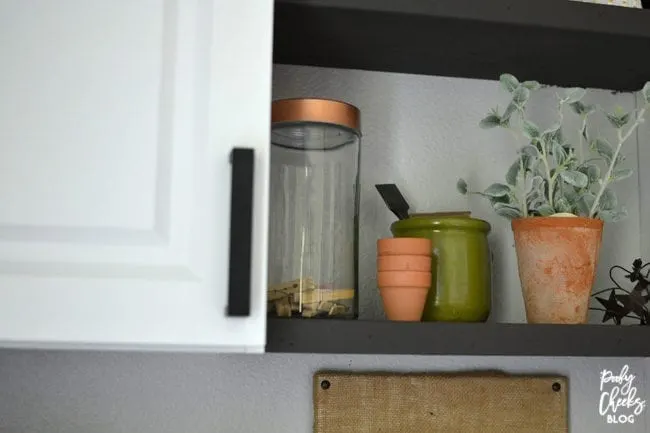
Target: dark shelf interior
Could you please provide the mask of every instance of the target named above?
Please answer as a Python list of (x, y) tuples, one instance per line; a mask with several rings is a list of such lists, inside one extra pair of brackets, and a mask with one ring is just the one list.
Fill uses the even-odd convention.
[[(624, 91), (639, 90), (650, 77), (650, 11), (561, 0), (275, 0), (274, 63), (496, 80), (502, 72), (512, 73), (522, 79), (534, 79), (549, 85), (590, 87)], [(266, 351), (270, 352), (358, 354), (553, 356), (650, 357), (650, 328), (637, 326), (419, 323), (400, 323), (384, 321), (269, 319)]]
[(299, 353), (357, 354), (444, 355), (512, 356), (570, 356), (593, 357), (650, 357), (650, 327), (637, 326), (574, 325), (485, 324), (455, 323), (411, 323), (379, 321), (311, 319), (268, 319), (266, 352)]
[(650, 11), (561, 0), (275, 0), (274, 61), (277, 63), (483, 79), (497, 79), (502, 72), (510, 72), (523, 79), (535, 79), (546, 84), (600, 88), (627, 91), (640, 89), (650, 76)]

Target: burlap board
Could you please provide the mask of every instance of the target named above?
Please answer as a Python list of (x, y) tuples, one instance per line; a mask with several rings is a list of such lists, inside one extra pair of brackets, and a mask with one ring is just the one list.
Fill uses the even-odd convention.
[(321, 372), (314, 375), (314, 433), (542, 433), (568, 433), (567, 396), (567, 378), (548, 376), (512, 376), (496, 374), (462, 374), (458, 375), (424, 374), (358, 374), (327, 372)]

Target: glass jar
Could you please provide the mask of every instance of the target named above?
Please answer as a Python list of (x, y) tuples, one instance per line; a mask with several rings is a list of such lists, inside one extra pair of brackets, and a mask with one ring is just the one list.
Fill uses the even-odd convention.
[(274, 101), (272, 105), (270, 208), (268, 286), (268, 311), (270, 316), (313, 318), (356, 318), (358, 308), (357, 265), (358, 214), (359, 198), (360, 114), (356, 107), (339, 101), (316, 99), (289, 99)]

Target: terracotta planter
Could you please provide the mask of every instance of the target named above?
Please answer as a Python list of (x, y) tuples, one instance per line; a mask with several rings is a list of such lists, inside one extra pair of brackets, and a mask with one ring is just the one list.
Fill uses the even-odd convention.
[(407, 255), (415, 255), (431, 257), (432, 242), (428, 239), (424, 238), (410, 237), (398, 237), (394, 238), (388, 238), (377, 240), (377, 246), (378, 256)]
[(406, 321), (420, 321), (423, 313), (425, 303), (431, 284), (431, 240), (425, 239), (409, 238), (411, 239), (394, 238), (378, 240), (377, 281), (386, 315), (389, 320)]
[(431, 272), (431, 256), (423, 255), (393, 255), (391, 256), (378, 256), (377, 261), (377, 267), (378, 271), (408, 271)]
[(601, 220), (577, 217), (573, 218), (533, 217), (512, 220), (519, 272), (525, 304), (528, 323), (580, 324), (587, 322), (589, 299), (594, 281), (601, 242), (603, 225)]

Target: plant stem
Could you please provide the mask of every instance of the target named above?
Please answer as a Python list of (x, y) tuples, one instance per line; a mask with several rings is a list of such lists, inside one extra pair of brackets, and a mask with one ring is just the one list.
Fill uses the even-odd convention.
[(641, 123), (647, 107), (647, 106), (640, 110), (633, 125), (628, 130), (623, 136), (621, 128), (617, 130), (618, 145), (610, 162), (608, 170), (597, 194), (589, 214), (590, 219), (594, 217), (599, 205), (599, 202), (605, 190), (611, 181), (611, 177), (623, 144), (628, 139)]
[(551, 176), (550, 169), (547, 158), (547, 155), (544, 143), (540, 142), (540, 146), (542, 149), (542, 160), (544, 164), (548, 181), (549, 186), (548, 197), (549, 204), (551, 208), (554, 208), (553, 201), (553, 189), (555, 179)]
[[(551, 171), (550, 166), (548, 162), (548, 155), (546, 150), (546, 146), (540, 140), (540, 146), (542, 149), (542, 160), (544, 164), (548, 181), (549, 188), (548, 193), (548, 200), (550, 207), (554, 209), (553, 197), (554, 193), (554, 186), (556, 178), (555, 176), (551, 176)], [(564, 100), (560, 96), (556, 94), (558, 101), (557, 109), (558, 109), (559, 124), (561, 129), (563, 121), (563, 115), (562, 108), (563, 110)]]
[(521, 184), (521, 204), (522, 214), (524, 218), (529, 216), (528, 215), (526, 196), (526, 179), (524, 166), (523, 159), (523, 155), (520, 155), (519, 161), (520, 165), (520, 171), (517, 180), (521, 179), (523, 181), (517, 182)]
[[(521, 187), (520, 191), (521, 195), (518, 199), (520, 203), (520, 209), (523, 217), (527, 217), (528, 215), (525, 188), (525, 174), (523, 162), (523, 156), (519, 154), (519, 173), (516, 179), (517, 187), (521, 183)], [(510, 127), (506, 128), (511, 134), (516, 145), (519, 138), (517, 132)], [(524, 182), (519, 182), (519, 176), (521, 175)], [(521, 113), (522, 119), (523, 122), (523, 113)], [(523, 134), (519, 133), (522, 137), (523, 139)]]
[(587, 115), (583, 116), (582, 128), (579, 132), (579, 144), (578, 148), (579, 158), (579, 162), (580, 164), (584, 163), (584, 159), (583, 140), (583, 132), (585, 129), (587, 125)]

